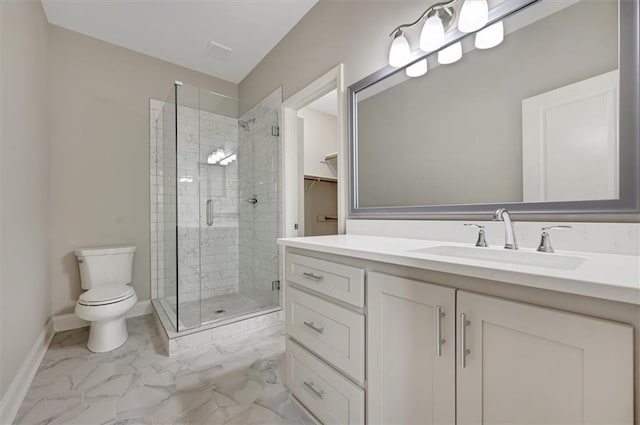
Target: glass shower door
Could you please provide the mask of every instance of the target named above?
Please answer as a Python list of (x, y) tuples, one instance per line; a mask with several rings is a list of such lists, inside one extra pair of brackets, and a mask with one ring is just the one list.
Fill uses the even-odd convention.
[(240, 207), (240, 291), (258, 304), (259, 308), (267, 309), (279, 306), (279, 250), (276, 241), (280, 234), (280, 142), (278, 122), (278, 113), (281, 102), (280, 92), (277, 92), (241, 116), (241, 125), (239, 141)]
[(238, 100), (200, 89), (200, 113), (199, 124), (201, 129), (200, 136), (200, 249), (201, 325), (225, 319), (238, 315), (245, 305), (239, 295), (238, 210), (238, 122), (237, 117), (239, 105)]
[(176, 234), (177, 222), (177, 167), (177, 107), (176, 102), (177, 88), (174, 84), (162, 107), (156, 122), (155, 175), (155, 219), (156, 267), (157, 279), (156, 283), (157, 297), (160, 308), (166, 313), (173, 327), (177, 330), (178, 318), (178, 297), (177, 240)]

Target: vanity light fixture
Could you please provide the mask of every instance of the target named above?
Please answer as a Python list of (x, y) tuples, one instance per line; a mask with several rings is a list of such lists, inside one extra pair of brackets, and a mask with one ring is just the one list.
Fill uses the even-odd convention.
[(210, 164), (216, 164), (221, 161), (221, 160), (227, 156), (223, 149), (217, 148), (214, 152), (209, 155), (208, 154), (207, 163)]
[[(393, 39), (389, 53), (389, 65), (393, 67), (403, 67), (412, 60), (411, 47), (405, 35), (404, 30), (423, 23), (420, 36), (419, 49), (425, 52), (431, 52), (439, 49), (446, 41), (446, 32), (452, 25), (456, 17), (456, 11), (454, 7), (462, 0), (451, 0), (433, 4), (417, 19), (411, 23), (400, 25), (393, 30), (390, 35)], [(488, 49), (498, 45), (504, 40), (504, 29), (502, 20), (485, 28), (488, 22), (488, 0), (463, 0), (458, 19), (458, 29), (462, 32), (476, 32), (475, 46), (479, 49)], [(460, 60), (463, 54), (461, 42), (457, 42), (438, 52), (437, 59), (440, 64), (451, 64)], [(408, 77), (416, 77), (424, 75), (427, 71), (428, 66), (426, 58), (408, 66), (405, 72)]]
[(400, 67), (405, 65), (409, 61), (411, 52), (410, 46), (402, 30), (400, 29), (396, 29), (393, 34), (394, 38), (389, 52), (389, 64), (394, 67)]
[(438, 52), (437, 59), (440, 64), (451, 64), (456, 62), (461, 59), (462, 55), (462, 47), (461, 42), (458, 42)]
[(494, 47), (498, 45), (503, 41), (504, 37), (504, 26), (502, 20), (485, 28), (478, 32), (475, 36), (475, 47), (479, 49), (489, 49)]
[(486, 25), (488, 21), (488, 5), (487, 0), (465, 0), (460, 11), (460, 15), (458, 25), (458, 29), (462, 32), (468, 33), (476, 31), (480, 29)]
[[(410, 61), (411, 55), (411, 48), (407, 39), (404, 34), (404, 29), (416, 26), (424, 21), (424, 25), (422, 31), (420, 39), (420, 48), (424, 51), (430, 51), (435, 50), (443, 44), (445, 31), (451, 26), (455, 16), (455, 10), (452, 6), (460, 0), (450, 0), (443, 2), (437, 3), (431, 6), (417, 19), (410, 23), (401, 25), (397, 27), (391, 32), (390, 36), (393, 40), (389, 53), (389, 65), (393, 67), (400, 67), (405, 65)], [(427, 40), (432, 37), (433, 39)]]
[(405, 72), (408, 77), (418, 77), (426, 74), (428, 69), (427, 59), (425, 58), (407, 67)]
[(437, 11), (435, 14), (427, 18), (421, 31), (419, 47), (422, 51), (427, 52), (436, 50), (445, 43), (445, 27)]
[(220, 165), (226, 166), (227, 165), (234, 161), (237, 157), (236, 154), (232, 154), (225, 158), (220, 161)]

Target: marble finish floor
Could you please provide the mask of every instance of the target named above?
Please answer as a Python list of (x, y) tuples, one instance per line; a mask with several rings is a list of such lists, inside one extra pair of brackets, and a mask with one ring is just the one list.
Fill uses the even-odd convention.
[(86, 348), (88, 328), (56, 334), (49, 348), (14, 422), (18, 424), (224, 424), (296, 424), (311, 425), (312, 421), (292, 402), (282, 382), (281, 364), (283, 359), (285, 335), (281, 324), (253, 332), (227, 338), (213, 345), (167, 357), (161, 351), (162, 344), (151, 315), (128, 320), (129, 340), (121, 347), (109, 353), (98, 354), (89, 352)]
[(200, 301), (193, 301), (180, 303), (179, 315), (182, 326), (187, 329), (216, 321), (250, 313), (262, 310), (266, 308), (275, 306), (271, 300), (266, 300), (259, 302), (240, 293), (232, 293), (203, 299)]

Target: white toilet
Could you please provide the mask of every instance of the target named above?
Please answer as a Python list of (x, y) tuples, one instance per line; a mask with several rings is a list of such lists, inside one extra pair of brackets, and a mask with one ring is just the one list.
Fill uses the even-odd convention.
[(126, 313), (137, 303), (136, 291), (131, 287), (133, 259), (136, 246), (121, 246), (119, 247), (109, 247), (82, 249), (78, 249), (74, 251), (79, 264), (82, 289), (86, 290), (80, 297), (76, 304), (75, 311), (78, 317), (91, 323), (88, 345), (90, 351), (99, 353), (113, 350), (126, 342), (128, 335), (125, 318)]

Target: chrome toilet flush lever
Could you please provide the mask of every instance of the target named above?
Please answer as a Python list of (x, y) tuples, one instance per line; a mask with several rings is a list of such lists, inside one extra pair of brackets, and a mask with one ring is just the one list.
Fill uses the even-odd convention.
[(484, 226), (473, 223), (466, 223), (468, 224), (464, 224), (464, 226), (468, 226), (475, 227), (479, 229), (478, 237), (476, 242), (475, 245), (477, 247), (488, 247), (488, 245), (486, 241), (486, 236), (484, 228)]
[(542, 227), (541, 241), (537, 249), (540, 252), (551, 253), (555, 252), (551, 245), (551, 243), (549, 231), (558, 229), (563, 230), (568, 230), (572, 228), (572, 226), (566, 225), (559, 225), (555, 226)]

